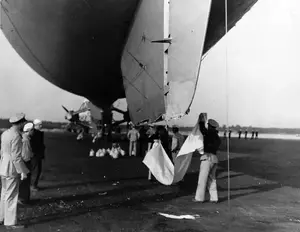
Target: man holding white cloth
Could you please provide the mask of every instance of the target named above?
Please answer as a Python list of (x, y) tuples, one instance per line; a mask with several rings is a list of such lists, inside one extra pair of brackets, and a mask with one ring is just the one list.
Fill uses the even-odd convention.
[(208, 188), (210, 195), (210, 202), (214, 203), (218, 203), (218, 197), (216, 181), (216, 174), (218, 159), (216, 155), (219, 148), (221, 144), (221, 141), (219, 137), (217, 129), (219, 125), (215, 120), (211, 119), (208, 120), (208, 128), (205, 127), (206, 121), (206, 116), (202, 112), (199, 116), (199, 127), (204, 139), (204, 153), (200, 159), (201, 161), (199, 175), (198, 184), (195, 197), (194, 202), (198, 202), (202, 203), (205, 199), (205, 195), (206, 187)]

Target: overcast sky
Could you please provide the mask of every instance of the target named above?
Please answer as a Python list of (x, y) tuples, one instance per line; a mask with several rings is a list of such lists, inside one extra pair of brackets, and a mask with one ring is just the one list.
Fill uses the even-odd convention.
[[(216, 119), (222, 124), (226, 123), (226, 117), (227, 111), (229, 116), (229, 124), (249, 126), (271, 127), (295, 127), (300, 128), (300, 110), (298, 104), (300, 97), (300, 67), (299, 63), (300, 49), (300, 0), (259, 0), (249, 13), (244, 16), (234, 29), (213, 48), (203, 62), (197, 91), (190, 115), (177, 123), (181, 125), (194, 125), (198, 112), (208, 112), (208, 116)], [(37, 75), (16, 53), (7, 41), (2, 33), (0, 34), (0, 117), (7, 117), (16, 112), (21, 111), (27, 114), (30, 118), (37, 117), (43, 119), (57, 121), (63, 121), (64, 112), (61, 108), (61, 103), (70, 108), (78, 108), (82, 101), (82, 97), (71, 94), (56, 87)], [(228, 64), (229, 108), (226, 107), (226, 76), (225, 67), (226, 59), (225, 52), (227, 42), (228, 52)]]

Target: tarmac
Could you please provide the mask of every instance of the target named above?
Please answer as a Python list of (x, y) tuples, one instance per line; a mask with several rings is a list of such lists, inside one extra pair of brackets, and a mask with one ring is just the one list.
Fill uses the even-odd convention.
[[(114, 160), (109, 157), (97, 158), (88, 156), (91, 143), (87, 141), (77, 142), (74, 135), (58, 133), (45, 133), (47, 151), (41, 183), (42, 190), (32, 194), (32, 205), (19, 207), (20, 222), (27, 224), (28, 228), (21, 231), (53, 231), (72, 232), (83, 231), (116, 232), (120, 231), (155, 232), (182, 232), (225, 231), (232, 232), (269, 231), (275, 232), (284, 231), (289, 232), (300, 231), (300, 206), (299, 159), (300, 145), (297, 141), (261, 139), (251, 141), (232, 139), (230, 145), (230, 201), (228, 201), (228, 185), (226, 144), (224, 139), (219, 157), (221, 161), (218, 170), (218, 187), (220, 203), (216, 204), (206, 203), (200, 204), (192, 202), (196, 188), (199, 168), (199, 157), (194, 157), (188, 173), (185, 178), (184, 182), (173, 186), (164, 186), (154, 180), (147, 180), (148, 170), (142, 162), (142, 157), (124, 157)], [(175, 215), (197, 215), (195, 220), (182, 219), (182, 220), (166, 218), (158, 213), (165, 213)], [(123, 148), (127, 147), (127, 143), (122, 143)]]

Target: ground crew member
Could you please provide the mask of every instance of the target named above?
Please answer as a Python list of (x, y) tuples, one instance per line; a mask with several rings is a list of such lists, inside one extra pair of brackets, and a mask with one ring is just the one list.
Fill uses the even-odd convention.
[(200, 129), (204, 139), (204, 153), (200, 159), (201, 161), (197, 188), (194, 200), (194, 202), (204, 202), (205, 196), (206, 187), (208, 188), (210, 196), (210, 202), (214, 203), (218, 203), (218, 197), (216, 181), (216, 174), (218, 159), (216, 155), (221, 143), (218, 133), (217, 129), (219, 125), (215, 120), (211, 119), (208, 120), (208, 128), (205, 127), (206, 119), (203, 113), (201, 113), (198, 120)]
[(247, 139), (247, 136), (248, 132), (246, 128), (245, 133), (245, 139)]
[(22, 158), (22, 138), (21, 133), (24, 124), (26, 120), (24, 114), (18, 114), (15, 116), (10, 118), (9, 121), (13, 126), (1, 134), (1, 160), (0, 167), (1, 185), (2, 183), (1, 190), (0, 213), (0, 223), (4, 223), (7, 229), (15, 229), (24, 228), (24, 225), (17, 225), (17, 207), (19, 192), (19, 188), (20, 176), (21, 174), (21, 181), (27, 178), (29, 171), (24, 162)]
[(159, 141), (160, 139), (161, 144), (169, 158), (171, 159), (169, 160), (172, 160), (172, 156), (170, 151), (169, 142), (169, 135), (167, 130), (165, 126), (160, 125), (158, 126), (157, 127), (157, 131), (156, 131)]
[(238, 133), (239, 135), (239, 139), (241, 139), (242, 130), (240, 129)]
[(156, 129), (153, 125), (149, 125), (149, 128), (146, 133), (148, 142), (148, 147), (147, 152), (151, 149), (154, 142), (154, 139), (156, 135)]
[[(27, 168), (31, 171), (31, 160), (33, 157), (32, 147), (31, 144), (31, 140), (34, 128), (34, 127), (33, 123), (26, 123), (23, 130), (22, 143), (23, 143), (22, 150), (22, 158)], [(30, 191), (31, 177), (31, 173), (29, 173), (26, 179), (22, 181), (21, 182), (19, 188), (19, 199), (18, 203), (23, 204), (28, 204), (30, 200)]]
[(139, 131), (140, 135), (139, 144), (139, 152), (140, 156), (144, 157), (147, 151), (148, 145), (147, 140), (147, 136), (146, 134), (147, 130), (145, 126), (141, 126), (140, 130)]
[(32, 141), (32, 147), (33, 157), (31, 160), (31, 166), (32, 170), (31, 171), (32, 183), (31, 190), (34, 191), (38, 191), (39, 189), (38, 184), (42, 171), (42, 163), (45, 158), (45, 147), (46, 149), (44, 142), (44, 133), (45, 132), (41, 131), (42, 127), (42, 121), (38, 119), (35, 119), (33, 123), (34, 124), (34, 128), (31, 141)]
[(172, 157), (173, 162), (175, 165), (175, 160), (177, 156), (178, 152), (179, 152), (184, 142), (184, 136), (180, 133), (179, 132), (179, 128), (175, 126), (173, 126), (172, 131), (173, 132), (172, 139), (172, 143), (171, 147)]
[(251, 139), (254, 139), (255, 132), (256, 131), (252, 130), (252, 134)]
[(137, 142), (140, 136), (139, 132), (136, 129), (134, 125), (132, 125), (131, 129), (128, 133), (127, 136), (129, 140), (129, 156), (134, 155), (132, 156), (136, 156), (137, 148)]

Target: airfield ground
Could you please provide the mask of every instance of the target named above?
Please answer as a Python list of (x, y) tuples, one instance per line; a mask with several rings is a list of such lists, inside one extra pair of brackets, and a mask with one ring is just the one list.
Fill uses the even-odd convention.
[[(80, 231), (87, 232), (97, 231), (102, 232), (117, 232), (121, 231), (154, 232), (158, 231), (169, 232), (198, 232), (209, 231), (247, 232), (252, 231), (289, 232), (300, 231), (300, 143), (296, 141), (259, 139), (250, 141), (232, 139), (230, 148), (231, 154), (231, 198), (230, 211), (228, 207), (227, 194), (226, 149), (224, 140), (222, 147), (220, 167), (218, 171), (218, 185), (220, 200), (220, 204), (196, 204), (191, 201), (196, 188), (199, 159), (195, 157), (183, 184), (172, 186), (165, 186), (147, 180), (147, 169), (142, 163), (142, 158), (136, 157), (124, 157), (114, 161), (108, 157), (101, 158), (89, 157), (90, 142), (85, 141), (78, 143), (74, 135), (59, 133), (46, 133), (47, 155), (41, 185), (43, 190), (33, 195), (33, 205), (19, 208), (21, 221), (30, 226), (23, 231), (45, 232), (49, 231), (74, 232)], [(187, 214), (197, 214), (201, 216), (195, 220), (181, 220), (169, 219), (157, 214), (159, 212), (178, 215)], [(0, 227), (0, 232), (6, 229)]]

